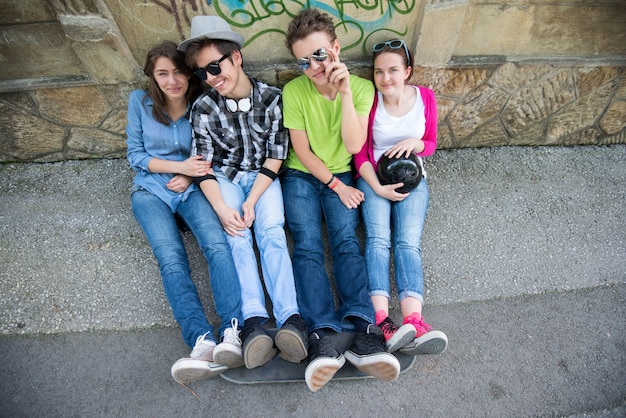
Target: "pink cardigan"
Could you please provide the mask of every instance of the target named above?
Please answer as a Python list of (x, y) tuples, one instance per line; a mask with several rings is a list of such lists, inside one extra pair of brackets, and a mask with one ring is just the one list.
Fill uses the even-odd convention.
[[(424, 105), (425, 118), (426, 119), (424, 136), (421, 138), (424, 142), (425, 147), (422, 153), (416, 155), (422, 157), (430, 156), (435, 152), (437, 143), (436, 139), (437, 135), (437, 109), (435, 96), (432, 90), (422, 86), (418, 86)], [(360, 152), (354, 156), (354, 161), (357, 172), (357, 178), (360, 167), (364, 162), (369, 161), (375, 170), (377, 169), (377, 163), (374, 159), (373, 154), (373, 141), (372, 136), (373, 124), (378, 102), (378, 92), (377, 92), (369, 115), (368, 132), (366, 141)]]

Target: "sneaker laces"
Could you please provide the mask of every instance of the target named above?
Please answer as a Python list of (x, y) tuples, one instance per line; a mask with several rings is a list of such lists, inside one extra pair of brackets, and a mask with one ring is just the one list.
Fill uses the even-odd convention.
[(395, 325), (389, 317), (387, 317), (378, 325), (382, 331), (386, 341), (388, 340), (398, 331), (399, 327)]
[(340, 355), (334, 346), (330, 338), (327, 336), (320, 337), (317, 333), (313, 332), (308, 340), (309, 344), (308, 357), (310, 361), (320, 357), (327, 357), (336, 358)]
[(410, 323), (415, 327), (417, 332), (416, 337), (416, 338), (421, 336), (431, 331), (432, 327), (421, 319), (419, 320), (414, 320)]
[(214, 341), (205, 338), (210, 334), (210, 331), (204, 334), (203, 334), (198, 337), (190, 355), (191, 358), (212, 358), (212, 352), (216, 345)]
[(369, 324), (366, 333), (357, 333), (354, 340), (353, 345), (354, 350), (357, 354), (368, 355), (381, 352), (385, 352), (385, 339), (384, 335), (376, 325)]
[(232, 318), (231, 323), (231, 328), (224, 329), (223, 342), (232, 344), (240, 346), (242, 345), (241, 339), (239, 337), (240, 332), (238, 329), (238, 322), (237, 318)]

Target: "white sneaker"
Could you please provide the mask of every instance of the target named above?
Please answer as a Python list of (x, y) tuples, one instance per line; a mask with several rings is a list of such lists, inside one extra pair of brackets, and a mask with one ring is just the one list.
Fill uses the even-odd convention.
[(244, 361), (242, 351), (242, 343), (239, 337), (240, 332), (238, 329), (238, 320), (234, 317), (231, 321), (231, 328), (224, 329), (224, 334), (222, 342), (217, 345), (213, 352), (213, 358), (215, 363), (231, 368), (240, 367), (244, 365)]
[(203, 360), (188, 358), (179, 359), (172, 367), (171, 372), (172, 376), (176, 382), (184, 385), (199, 380), (215, 376), (220, 374), (227, 370), (227, 367)]
[(213, 354), (216, 344), (213, 340), (205, 339), (209, 332), (206, 333), (198, 337), (190, 355), (190, 358), (196, 360), (201, 360), (211, 362), (213, 362)]

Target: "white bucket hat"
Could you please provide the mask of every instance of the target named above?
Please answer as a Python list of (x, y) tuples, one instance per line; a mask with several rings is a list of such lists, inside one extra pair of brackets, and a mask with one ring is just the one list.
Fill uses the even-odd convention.
[(218, 16), (196, 16), (192, 19), (191, 26), (191, 37), (182, 42), (178, 45), (177, 49), (181, 51), (186, 51), (190, 43), (194, 41), (205, 37), (211, 39), (217, 39), (230, 41), (236, 44), (241, 48), (246, 39), (238, 33), (233, 31), (225, 20)]

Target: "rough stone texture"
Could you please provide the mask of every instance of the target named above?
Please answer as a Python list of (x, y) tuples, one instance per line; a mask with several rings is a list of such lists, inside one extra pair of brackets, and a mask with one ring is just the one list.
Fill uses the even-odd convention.
[(496, 117), (482, 124), (470, 135), (463, 141), (459, 144), (464, 147), (477, 147), (500, 146), (506, 145), (508, 141), (508, 138), (504, 129), (500, 121)]
[(506, 101), (507, 97), (504, 93), (498, 90), (489, 89), (488, 86), (481, 86), (471, 93), (467, 95), (461, 103), (452, 111), (448, 117), (456, 137), (466, 137), (479, 128), (479, 127), (492, 119), (499, 113)]
[(542, 145), (544, 141), (546, 125), (546, 121), (541, 121), (539, 122), (531, 123), (527, 125), (523, 130), (516, 135), (511, 138), (509, 145), (528, 146), (537, 146)]
[[(557, 3), (547, 0), (474, 2), (466, 0), (418, 0), (411, 3), (386, 3), (382, 8), (328, 3), (326, 9), (337, 22), (337, 31), (342, 47), (341, 59), (347, 62), (352, 73), (371, 79), (370, 48), (374, 42), (396, 36), (404, 38), (417, 57), (412, 82), (433, 89), (438, 99), (439, 148), (512, 145), (612, 144), (625, 142), (626, 114), (626, 32), (623, 25), (626, 4), (609, 0), (596, 1), (566, 0)], [(116, 0), (27, 0), (2, 3), (0, 54), (3, 71), (0, 75), (0, 102), (3, 108), (0, 153), (0, 161), (47, 161), (120, 155), (125, 130), (128, 93), (147, 84), (141, 71), (148, 48), (162, 39), (183, 40), (188, 34), (192, 17), (200, 14), (221, 15), (248, 40), (243, 50), (247, 72), (263, 81), (280, 87), (301, 73), (294, 69), (293, 58), (284, 47), (284, 30), (300, 6), (290, 3), (271, 10), (264, 4), (255, 9), (252, 3), (207, 2), (202, 0), (124, 2)], [(32, 125), (42, 126), (54, 138), (45, 140)], [(388, 12), (396, 25), (389, 25)]]
[(2, 1), (1, 7), (2, 9), (2, 13), (0, 13), (0, 25), (4, 25), (16, 23), (29, 23), (55, 20), (55, 15), (54, 11), (50, 6), (46, 0), (27, 0), (13, 1), (9, 0), (7, 1)]
[(16, 25), (2, 28), (2, 36), (0, 36), (0, 62), (2, 62), (2, 70), (0, 74), (0, 80), (25, 79), (46, 76), (74, 75), (84, 73), (80, 61), (72, 49), (67, 43), (61, 27), (57, 21), (48, 23)]
[(109, 105), (105, 98), (100, 92), (97, 87), (89, 86), (76, 88), (40, 90), (36, 92), (36, 96), (39, 103), (39, 108), (42, 115), (59, 123), (65, 125), (92, 126), (99, 124), (110, 110)]
[(139, 71), (139, 67), (128, 61), (127, 57), (121, 52), (124, 48), (115, 36), (109, 34), (100, 42), (95, 42), (87, 41), (73, 43), (74, 48), (81, 59), (85, 67), (95, 80), (103, 84), (126, 82), (130, 82), (135, 80)]
[(13, 161), (31, 161), (47, 154), (62, 151), (66, 136), (65, 129), (46, 120), (18, 109), (10, 107), (0, 101), (0, 124), (3, 128), (0, 132), (0, 162)]
[[(537, 64), (507, 63), (500, 66), (440, 68), (417, 68), (411, 81), (431, 88), (435, 91), (438, 102), (439, 135), (438, 144), (440, 149), (510, 145), (528, 146), (549, 145), (606, 144), (624, 143), (626, 125), (626, 92), (623, 67), (609, 66), (578, 67)], [(38, 90), (30, 93), (6, 93), (0, 99), (7, 111), (3, 117), (7, 126), (14, 124), (3, 133), (5, 140), (0, 149), (0, 161), (53, 161), (67, 159), (118, 157), (124, 155), (127, 98), (131, 90), (145, 87), (145, 78), (134, 83)], [(249, 70), (252, 75), (267, 82), (281, 86), (299, 74), (292, 69), (279, 68), (273, 69)], [(41, 122), (58, 137), (52, 143), (40, 143), (41, 135), (25, 140), (34, 131), (24, 119)], [(354, 73), (368, 78), (372, 70), (369, 66), (354, 65)], [(23, 123), (8, 122), (16, 115)], [(16, 126), (25, 127), (19, 135), (15, 132)]]
[(426, 68), (421, 67), (416, 69), (412, 78), (411, 82), (429, 87), (438, 95), (454, 97), (461, 97), (470, 92), (475, 88), (483, 83), (489, 76), (492, 69), (482, 68), (446, 68), (442, 69)]
[(125, 130), (127, 123), (127, 113), (126, 109), (117, 109), (112, 112), (105, 120), (100, 127), (104, 130), (121, 135), (125, 135)]
[(615, 135), (601, 137), (601, 139), (598, 143), (601, 145), (605, 145), (620, 144), (626, 143), (626, 128)]
[(67, 145), (68, 151), (68, 158), (73, 159), (96, 158), (117, 158), (126, 156), (126, 147), (125, 138), (122, 136), (96, 129), (82, 128), (75, 128), (71, 130), (70, 139)]
[(614, 79), (619, 75), (618, 68), (614, 67), (591, 67), (589, 68), (580, 68), (575, 71), (576, 82), (576, 86), (578, 90), (578, 95), (581, 96), (587, 95), (595, 89), (607, 82)]
[(532, 4), (503, 2), (475, 3), (469, 6), (464, 22), (463, 30), (456, 45), (455, 56), (542, 56), (546, 57), (616, 55), (623, 54), (626, 41), (626, 31), (624, 31), (624, 18), (626, 14), (626, 5), (622, 2), (596, 2), (592, 5), (571, 1), (558, 4)]
[(513, 93), (528, 86), (533, 81), (542, 79), (542, 78), (555, 70), (550, 64), (535, 64), (523, 65), (512, 63), (506, 63), (495, 69), (489, 80), (489, 84), (495, 88), (499, 88), (508, 92)]
[(626, 101), (614, 101), (609, 107), (600, 121), (599, 125), (601, 129), (605, 132), (610, 135), (616, 134), (626, 126)]
[(590, 94), (581, 98), (566, 106), (552, 117), (549, 122), (546, 137), (546, 144), (556, 144), (560, 138), (565, 138), (577, 131), (581, 129), (589, 129), (601, 115), (607, 104), (608, 100), (608, 93), (614, 90), (615, 86), (615, 82), (610, 82), (597, 90), (597, 94)]
[[(461, 31), (467, 10), (468, 0), (454, 1), (431, 1), (427, 1), (421, 26), (416, 50), (413, 52), (415, 56), (415, 65), (427, 66), (436, 65), (443, 62), (447, 62), (451, 59)], [(438, 45), (434, 49), (432, 45)], [(442, 22), (446, 22), (445, 26)]]

